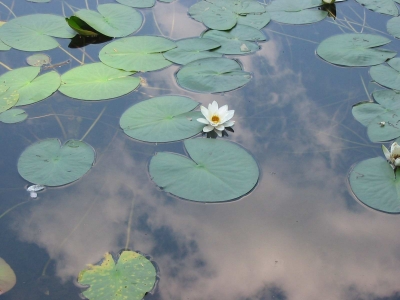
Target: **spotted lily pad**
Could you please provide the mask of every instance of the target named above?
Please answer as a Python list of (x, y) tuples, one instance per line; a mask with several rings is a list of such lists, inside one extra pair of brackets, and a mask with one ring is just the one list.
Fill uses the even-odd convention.
[(188, 39), (184, 39), (176, 42), (177, 48), (172, 49), (162, 54), (167, 59), (175, 63), (184, 65), (195, 60), (204, 58), (215, 57), (220, 57), (223, 55), (218, 53), (207, 51), (220, 47), (220, 45), (218, 42), (211, 39), (203, 38), (190, 38)]
[(198, 111), (191, 111), (197, 107), (199, 103), (189, 98), (180, 96), (163, 96), (153, 98), (134, 105), (124, 112), (120, 120), (120, 125), (126, 134), (136, 139), (148, 142), (170, 142), (185, 139), (195, 135), (201, 132), (204, 125), (197, 121), (197, 118), (201, 118), (202, 114)]
[(181, 155), (165, 152), (157, 153), (151, 160), (149, 168), (150, 174), (154, 182), (165, 191), (182, 198), (195, 201), (204, 202), (222, 202), (236, 199), (250, 192), (257, 183), (259, 175), (259, 170), (257, 164), (251, 155), (245, 150), (236, 144), (228, 141), (202, 138), (184, 140), (185, 147), (190, 158)]
[(372, 142), (387, 141), (400, 137), (400, 94), (390, 90), (382, 90), (380, 91), (375, 91), (372, 95), (377, 103), (367, 102), (362, 102), (355, 105), (352, 110), (353, 116), (362, 124), (367, 127), (367, 133)]
[(400, 168), (396, 168), (395, 172), (388, 162), (382, 157), (377, 157), (375, 158), (365, 160), (358, 164), (351, 170), (349, 178), (350, 185), (356, 197), (362, 202), (368, 206), (380, 211), (391, 213), (400, 213)]
[(62, 83), (59, 89), (60, 92), (72, 98), (83, 100), (101, 100), (115, 98), (126, 94), (134, 90), (140, 83), (140, 79), (136, 77), (130, 77), (135, 72), (128, 72), (112, 68), (102, 63), (93, 63), (77, 67), (63, 74), (61, 78)]
[(176, 44), (172, 41), (163, 37), (151, 36), (135, 36), (117, 40), (107, 45), (101, 49), (99, 56), (100, 60), (105, 64), (118, 69), (129, 71), (152, 71), (164, 68), (172, 64), (169, 60), (165, 59), (161, 53), (170, 50), (176, 47)]
[(396, 52), (380, 48), (375, 48), (389, 43), (390, 39), (378, 35), (355, 33), (357, 34), (341, 34), (330, 37), (321, 42), (317, 49), (317, 54), (325, 60), (331, 63), (346, 66), (367, 66), (378, 65), (395, 56)]
[(13, 288), (16, 283), (16, 277), (14, 272), (8, 264), (0, 257), (0, 295), (1, 295)]
[(4, 85), (0, 85), (0, 113), (1, 113), (9, 109), (15, 105), (18, 101), (19, 97), (18, 91), (13, 89), (10, 89), (9, 86)]
[(141, 27), (143, 19), (142, 15), (138, 11), (133, 8), (118, 4), (109, 3), (107, 4), (98, 5), (97, 12), (91, 10), (83, 9), (76, 12), (75, 16), (81, 19), (91, 27), (106, 36), (113, 37), (125, 37), (136, 31)]
[(153, 288), (156, 280), (156, 271), (152, 263), (146, 258), (138, 253), (131, 251), (123, 251), (120, 256), (116, 264), (110, 253), (106, 253), (101, 265), (88, 265), (87, 269), (80, 271), (78, 278), (78, 282), (83, 285), (87, 285), (90, 287), (82, 293), (89, 300), (109, 299), (118, 300), (128, 299), (133, 300), (141, 300), (147, 292)]
[(30, 55), (26, 60), (27, 64), (28, 64), (31, 66), (39, 67), (48, 64), (50, 64), (51, 60), (50, 56), (47, 55), (43, 53), (38, 53), (36, 54)]
[(182, 67), (177, 74), (177, 81), (179, 85), (186, 89), (198, 92), (203, 92), (212, 93), (229, 91), (240, 87), (249, 82), (251, 78), (251, 74), (247, 72), (244, 72), (238, 62), (225, 58), (206, 58), (204, 59), (196, 60)]
[(20, 96), (16, 106), (28, 105), (42, 100), (50, 96), (59, 88), (61, 81), (59, 74), (54, 71), (49, 72), (39, 76), (38, 75), (40, 71), (40, 67), (29, 66), (12, 70), (0, 76), (0, 81), (10, 87), (10, 90), (16, 90)]
[(11, 109), (4, 112), (0, 113), (0, 122), (6, 123), (10, 124), (17, 123), (24, 121), (28, 116), (26, 112), (24, 110), (20, 109)]
[(49, 14), (34, 14), (16, 18), (11, 20), (0, 27), (0, 39), (6, 44), (16, 49), (26, 51), (42, 51), (52, 49), (59, 46), (58, 42), (53, 37), (64, 38), (72, 38), (76, 33), (68, 26), (63, 17)]
[(371, 67), (370, 72), (372, 79), (381, 85), (393, 89), (400, 90), (400, 58), (393, 58), (387, 62), (389, 66), (381, 65)]
[(93, 148), (85, 142), (74, 140), (67, 141), (63, 146), (58, 139), (47, 139), (35, 143), (24, 150), (18, 161), (18, 172), (24, 179), (35, 184), (50, 186), (58, 186), (67, 184), (77, 180), (90, 170), (94, 162), (95, 157), (95, 153)]

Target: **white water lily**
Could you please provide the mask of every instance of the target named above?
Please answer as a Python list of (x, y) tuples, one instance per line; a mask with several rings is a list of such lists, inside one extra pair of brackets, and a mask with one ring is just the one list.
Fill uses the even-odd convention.
[(42, 185), (32, 185), (27, 188), (27, 191), (30, 192), (30, 197), (33, 198), (37, 198), (37, 194), (36, 192), (43, 190), (45, 187)]
[(399, 167), (400, 165), (400, 147), (395, 141), (391, 146), (390, 151), (383, 145), (382, 144), (382, 149), (385, 156), (388, 162), (391, 164), (393, 168)]
[(325, 4), (331, 4), (335, 3), (335, 0), (323, 0), (321, 1)]
[(209, 132), (214, 130), (218, 136), (222, 137), (222, 131), (225, 130), (225, 127), (232, 127), (236, 121), (231, 120), (234, 114), (234, 110), (228, 111), (228, 105), (221, 106), (223, 107), (218, 108), (218, 102), (214, 101), (208, 105), (208, 109), (201, 105), (201, 112), (205, 118), (198, 118), (197, 121), (207, 125), (203, 129), (204, 132)]

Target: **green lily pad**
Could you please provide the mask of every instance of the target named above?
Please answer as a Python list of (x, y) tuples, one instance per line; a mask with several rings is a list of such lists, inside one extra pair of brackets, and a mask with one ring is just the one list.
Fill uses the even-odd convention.
[(236, 144), (228, 141), (202, 138), (184, 140), (185, 147), (190, 158), (176, 154), (164, 152), (158, 153), (151, 159), (149, 167), (150, 174), (154, 182), (165, 191), (184, 199), (202, 202), (222, 202), (236, 199), (246, 194), (252, 190), (258, 181), (259, 171), (257, 164), (251, 155), (245, 150)]
[(395, 172), (388, 162), (382, 157), (377, 157), (375, 158), (365, 160), (355, 166), (353, 170), (351, 170), (349, 178), (350, 185), (355, 195), (361, 202), (374, 209), (389, 213), (400, 213), (400, 168), (397, 168)]
[(14, 272), (10, 266), (0, 257), (0, 295), (1, 295), (12, 289), (15, 286), (16, 282), (16, 277)]
[(392, 35), (397, 38), (400, 38), (400, 17), (393, 17), (395, 18), (391, 18), (387, 23), (387, 31)]
[(264, 27), (270, 22), (271, 18), (269, 12), (264, 12), (266, 13), (256, 14), (248, 14), (243, 16), (239, 15), (237, 19), (237, 24), (245, 25), (253, 27), (260, 30)]
[(117, 0), (117, 2), (119, 2), (121, 4), (136, 8), (149, 8), (154, 6), (156, 2), (156, 0)]
[(396, 52), (385, 49), (377, 49), (376, 47), (384, 45), (390, 42), (390, 39), (378, 35), (366, 34), (339, 34), (331, 37), (321, 42), (317, 49), (317, 54), (325, 60), (331, 63), (346, 66), (367, 66), (378, 65), (395, 56)]
[(18, 91), (19, 99), (15, 106), (28, 105), (42, 100), (50, 96), (59, 88), (61, 80), (60, 76), (57, 72), (53, 71), (44, 74), (40, 76), (36, 76), (40, 73), (40, 67), (34, 67), (30, 66), (12, 70), (0, 76), (0, 81), (10, 87), (10, 90), (14, 90)]
[(24, 110), (20, 109), (11, 109), (4, 112), (0, 113), (0, 122), (6, 123), (10, 124), (17, 123), (24, 121), (28, 116), (26, 112)]
[(19, 174), (26, 180), (32, 183), (48, 186), (59, 186), (67, 184), (77, 180), (90, 170), (94, 162), (95, 157), (95, 153), (93, 148), (85, 142), (74, 140), (67, 141), (63, 146), (59, 139), (47, 139), (35, 143), (24, 150), (19, 159), (17, 165)]
[(9, 86), (4, 85), (0, 85), (0, 113), (1, 113), (9, 109), (15, 105), (18, 101), (19, 97), (18, 91), (16, 90), (10, 89)]
[(379, 13), (384, 14), (395, 16), (398, 16), (399, 13), (396, 5), (394, 1), (392, 0), (355, 0), (359, 3), (364, 6), (368, 9)]
[(376, 66), (370, 68), (370, 74), (373, 80), (383, 86), (396, 90), (400, 90), (400, 58), (393, 58), (387, 62), (389, 66), (382, 65)]
[(58, 42), (52, 37), (67, 38), (72, 38), (76, 33), (68, 26), (63, 17), (49, 14), (34, 14), (16, 18), (11, 20), (0, 27), (0, 39), (6, 44), (16, 49), (26, 51), (42, 51), (52, 49), (59, 46)]
[(27, 65), (28, 64), (32, 66), (37, 67), (39, 67), (48, 64), (50, 64), (51, 60), (50, 56), (47, 55), (43, 53), (38, 53), (36, 54), (30, 55), (30, 56), (26, 58)]
[(193, 136), (201, 132), (204, 125), (196, 120), (203, 115), (198, 111), (191, 111), (197, 107), (199, 103), (189, 98), (180, 96), (163, 96), (153, 98), (134, 105), (124, 112), (120, 120), (120, 126), (128, 136), (142, 141), (151, 142), (170, 142), (185, 139)]
[(99, 35), (99, 33), (85, 22), (79, 18), (75, 16), (71, 16), (70, 18), (66, 18), (67, 24), (80, 35), (82, 36), (91, 37), (95, 37)]
[(231, 11), (213, 4), (209, 2), (205, 1), (199, 1), (190, 7), (188, 12), (191, 17), (196, 20), (203, 23), (209, 28), (219, 30), (228, 30), (235, 26), (237, 22), (237, 14)]
[(152, 263), (145, 257), (133, 251), (123, 251), (120, 256), (116, 264), (110, 253), (106, 253), (101, 265), (88, 265), (88, 268), (79, 272), (78, 283), (91, 286), (82, 293), (88, 300), (111, 299), (120, 299), (141, 300), (153, 287), (156, 281), (156, 271)]
[(176, 75), (178, 84), (182, 87), (186, 89), (198, 92), (209, 93), (225, 92), (236, 89), (248, 83), (251, 79), (251, 74), (242, 70), (240, 64), (234, 60), (223, 58), (206, 58), (204, 59), (196, 60), (182, 67)]
[(176, 47), (176, 44), (172, 41), (163, 37), (151, 36), (135, 36), (117, 40), (107, 45), (101, 49), (99, 56), (100, 60), (111, 67), (128, 71), (152, 71), (164, 68), (172, 64), (169, 60), (165, 59), (161, 53), (170, 50)]
[(202, 37), (214, 40), (222, 45), (220, 48), (214, 50), (215, 52), (223, 54), (233, 54), (240, 55), (249, 54), (259, 50), (260, 47), (252, 41), (262, 41), (266, 40), (265, 35), (260, 31), (252, 27), (238, 24), (235, 27), (228, 31), (210, 30), (204, 33)]
[(51, 1), (52, 0), (26, 0), (30, 2), (41, 3), (47, 3)]
[(204, 58), (215, 57), (222, 57), (222, 54), (217, 53), (208, 51), (217, 48), (221, 46), (218, 42), (211, 39), (203, 38), (188, 38), (176, 42), (177, 48), (172, 49), (162, 54), (167, 59), (177, 64), (184, 65), (196, 60)]
[(59, 89), (60, 92), (72, 98), (83, 100), (101, 100), (115, 98), (131, 92), (140, 84), (140, 79), (135, 77), (130, 77), (135, 72), (128, 72), (112, 68), (102, 63), (93, 63), (91, 64), (83, 65), (75, 68), (67, 72), (61, 76), (62, 83)]
[(362, 124), (367, 127), (367, 133), (372, 142), (387, 141), (400, 137), (400, 95), (394, 91), (390, 90), (379, 90), (381, 91), (376, 91), (372, 94), (377, 103), (367, 102), (362, 102), (355, 105), (352, 110), (353, 116)]
[(293, 11), (287, 12), (288, 11), (269, 12), (272, 20), (280, 23), (296, 25), (309, 24), (321, 21), (322, 20), (327, 17), (328, 13), (329, 12), (321, 10), (315, 9), (309, 9), (300, 11), (291, 12)]
[(100, 12), (84, 9), (80, 10), (75, 13), (75, 16), (81, 19), (91, 27), (104, 35), (111, 37), (125, 37), (136, 31), (141, 27), (143, 19), (142, 15), (138, 11), (133, 8), (118, 4), (109, 3), (107, 4), (98, 5), (97, 10)]

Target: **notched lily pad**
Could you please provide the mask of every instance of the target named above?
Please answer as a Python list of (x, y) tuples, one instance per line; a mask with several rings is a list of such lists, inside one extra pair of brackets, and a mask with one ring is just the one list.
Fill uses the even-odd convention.
[(389, 66), (381, 65), (375, 66), (370, 68), (370, 74), (373, 80), (379, 84), (386, 87), (397, 90), (400, 90), (400, 58), (393, 58), (387, 62)]
[(28, 116), (26, 112), (24, 110), (20, 109), (11, 109), (4, 112), (0, 113), (0, 122), (6, 123), (10, 124), (17, 123), (24, 121)]
[(225, 92), (228, 91), (233, 90), (242, 86), (249, 82), (251, 78), (251, 74), (243, 71), (239, 63), (234, 60), (223, 58), (206, 58), (204, 59), (196, 60), (182, 67), (176, 75), (178, 84), (186, 89), (198, 92), (209, 93)]
[(367, 127), (367, 133), (372, 142), (387, 141), (400, 137), (400, 94), (390, 90), (381, 90), (379, 91), (375, 91), (372, 95), (377, 103), (367, 102), (362, 102), (355, 105), (352, 110), (353, 116), (362, 124)]
[(110, 253), (106, 253), (101, 265), (88, 265), (88, 268), (80, 272), (78, 278), (78, 282), (83, 285), (89, 285), (89, 288), (82, 293), (84, 297), (90, 300), (109, 299), (120, 299), (141, 300), (147, 292), (151, 291), (156, 281), (156, 271), (152, 263), (145, 257), (133, 251), (123, 251), (116, 264)]
[(351, 170), (349, 178), (350, 185), (356, 197), (362, 202), (368, 206), (377, 210), (388, 213), (400, 213), (400, 168), (397, 168), (395, 172), (388, 162), (382, 157), (375, 157), (377, 158), (368, 159), (363, 161), (358, 164)]
[(49, 186), (59, 186), (67, 184), (77, 180), (90, 170), (94, 162), (95, 157), (95, 153), (93, 148), (85, 142), (74, 140), (67, 141), (63, 146), (59, 139), (47, 139), (35, 143), (24, 150), (19, 159), (17, 165), (19, 174), (26, 180), (35, 184)]
[(377, 35), (356, 33), (358, 34), (342, 34), (333, 36), (321, 42), (317, 49), (317, 54), (322, 58), (331, 63), (346, 66), (367, 66), (378, 65), (395, 56), (396, 52), (380, 48), (375, 48), (389, 43), (391, 39)]
[(197, 118), (203, 117), (199, 111), (191, 111), (197, 107), (199, 103), (189, 98), (180, 96), (163, 96), (153, 98), (134, 105), (124, 112), (120, 120), (120, 125), (126, 134), (133, 138), (148, 142), (170, 142), (185, 139), (193, 136), (201, 132), (204, 125), (197, 122)]
[(392, 0), (356, 0), (357, 2), (366, 7), (366, 8), (379, 13), (395, 16), (398, 16), (398, 9), (394, 1)]
[(0, 257), (0, 295), (1, 295), (12, 289), (16, 283), (16, 277), (14, 272), (10, 266), (5, 262), (5, 260)]
[(154, 182), (165, 191), (184, 199), (202, 202), (222, 202), (236, 199), (246, 194), (252, 190), (258, 181), (259, 171), (257, 164), (251, 155), (245, 150), (236, 144), (227, 141), (221, 140), (201, 138), (184, 140), (185, 147), (190, 158), (177, 154), (162, 152), (155, 155), (151, 160), (149, 167), (150, 174)]

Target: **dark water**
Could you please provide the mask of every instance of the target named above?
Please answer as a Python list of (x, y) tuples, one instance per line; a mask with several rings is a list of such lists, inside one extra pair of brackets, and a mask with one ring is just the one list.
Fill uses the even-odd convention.
[[(341, 68), (326, 63), (314, 54), (318, 43), (332, 35), (350, 31), (347, 21), (362, 24), (365, 12), (366, 25), (383, 33), (364, 27), (363, 32), (387, 35), (385, 27), (389, 17), (368, 11), (352, 0), (337, 5), (338, 22), (329, 19), (307, 26), (282, 25), (272, 22), (262, 30), (270, 39), (261, 44), (261, 50), (250, 56), (235, 57), (255, 76), (244, 88), (220, 95), (190, 93), (177, 86), (173, 76), (179, 67), (175, 65), (161, 71), (139, 74), (148, 84), (121, 98), (107, 101), (87, 102), (71, 99), (57, 92), (46, 100), (24, 108), (30, 117), (24, 123), (9, 125), (0, 123), (0, 214), (16, 204), (29, 200), (29, 195), (25, 190), (28, 183), (19, 176), (16, 166), (19, 155), (29, 145), (40, 139), (58, 138), (62, 141), (81, 138), (105, 106), (106, 111), (84, 140), (95, 148), (98, 157), (94, 166), (80, 181), (58, 188), (49, 188), (39, 194), (39, 199), (22, 205), (0, 219), (0, 254), (16, 272), (17, 284), (11, 291), (1, 296), (3, 300), (38, 299), (81, 299), (75, 282), (78, 274), (88, 263), (97, 263), (108, 250), (117, 253), (126, 245), (129, 214), (134, 203), (129, 248), (147, 255), (158, 266), (160, 279), (154, 291), (144, 299), (228, 299), (232, 300), (275, 299), (306, 300), (367, 299), (400, 299), (400, 220), (398, 215), (389, 215), (370, 209), (354, 199), (347, 185), (347, 174), (352, 165), (364, 159), (381, 155), (380, 144), (370, 143), (365, 128), (352, 118), (351, 105), (368, 99), (361, 80), (370, 92), (380, 87), (370, 82), (369, 68)], [(119, 128), (119, 117), (129, 106), (152, 97), (169, 94), (186, 95), (206, 105), (214, 100), (235, 110), (235, 133), (230, 133), (227, 139), (241, 144), (253, 154), (261, 170), (259, 184), (250, 194), (237, 201), (221, 204), (200, 204), (175, 198), (159, 190), (149, 178), (148, 163), (154, 153), (160, 151), (184, 152), (182, 142), (155, 145), (135, 141), (126, 136)], [(162, 35), (175, 40), (200, 35), (205, 27), (187, 16), (187, 9), (194, 1), (178, 1), (168, 4), (158, 2), (152, 9), (140, 9), (146, 19), (138, 35)], [(38, 12), (62, 15), (62, 2), (57, 0), (44, 4), (8, 0), (2, 2), (11, 7), (17, 16)], [(83, 49), (68, 49), (69, 40), (59, 40), (62, 47), (81, 60), (85, 55), (85, 62), (96, 61), (102, 45), (91, 45)], [(13, 50), (0, 53), (0, 61), (13, 68), (25, 66), (25, 59), (30, 53)], [(45, 51), (55, 64), (71, 58), (62, 50)], [(75, 61), (56, 69), (61, 74), (79, 64)], [(67, 0), (68, 4), (85, 9), (85, 0)], [(398, 51), (400, 43), (394, 38), (386, 48)], [(0, 5), (1, 20), (11, 18), (7, 10)], [(87, 0), (90, 8), (95, 9), (97, 1)], [(359, 32), (362, 26), (350, 23)], [(64, 5), (66, 16), (72, 12)]]

